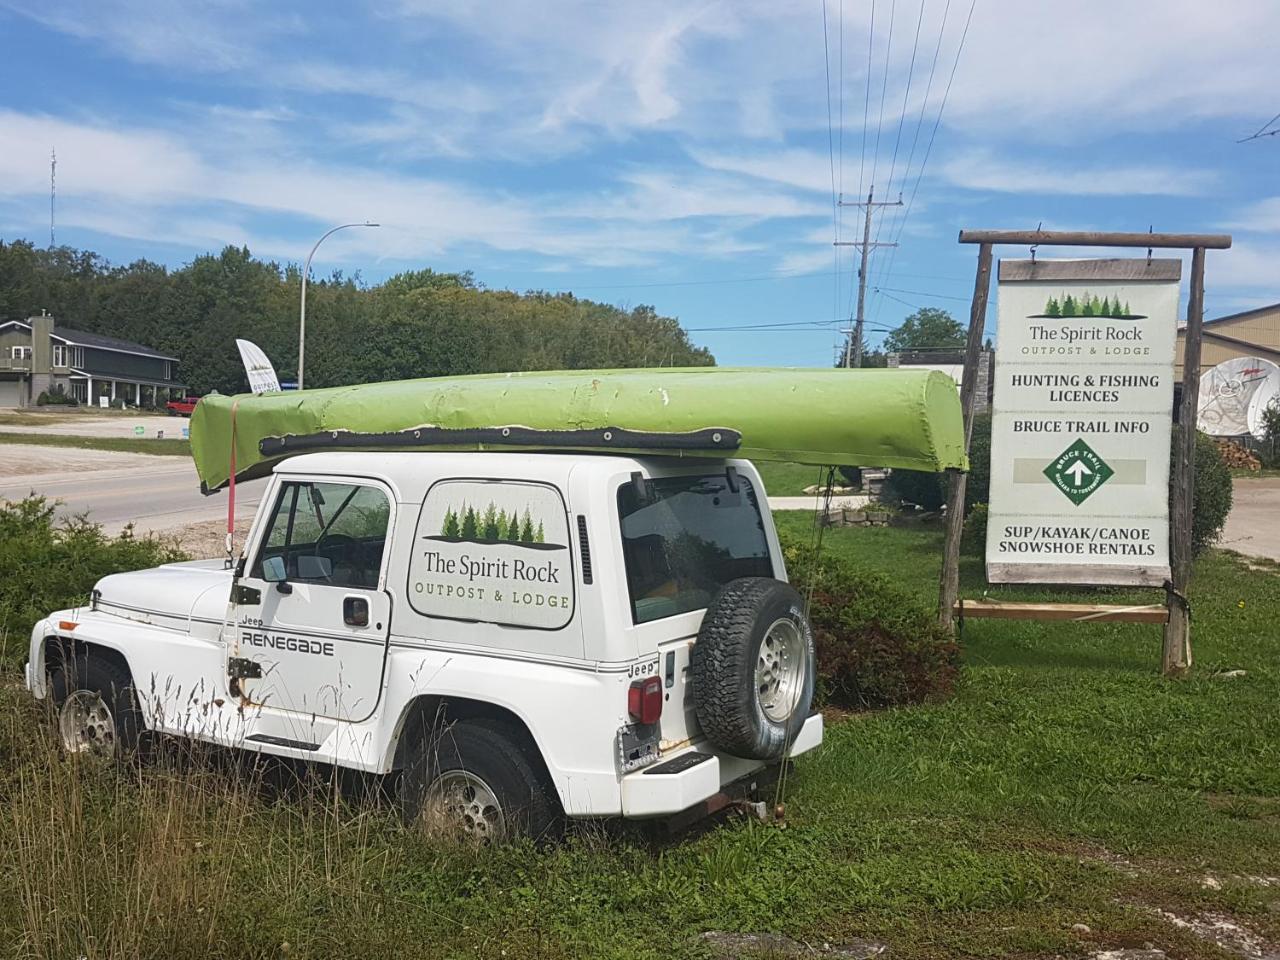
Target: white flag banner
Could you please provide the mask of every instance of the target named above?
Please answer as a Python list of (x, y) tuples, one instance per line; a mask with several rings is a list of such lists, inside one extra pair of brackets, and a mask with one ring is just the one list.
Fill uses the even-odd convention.
[(236, 343), (245, 367), (251, 390), (255, 395), (267, 392), (280, 392), (281, 388), (274, 367), (264, 352), (253, 342), (237, 338)]

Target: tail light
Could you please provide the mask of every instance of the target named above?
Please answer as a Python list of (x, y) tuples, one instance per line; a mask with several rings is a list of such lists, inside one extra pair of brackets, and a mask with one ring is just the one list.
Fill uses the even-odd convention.
[(628, 690), (628, 712), (634, 721), (646, 725), (656, 723), (661, 715), (663, 703), (663, 693), (661, 677), (651, 676), (632, 683)]

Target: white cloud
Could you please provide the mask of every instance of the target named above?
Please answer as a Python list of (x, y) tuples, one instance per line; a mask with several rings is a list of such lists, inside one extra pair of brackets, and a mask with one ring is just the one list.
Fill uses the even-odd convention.
[(1225, 228), (1252, 232), (1280, 232), (1280, 197), (1269, 197), (1252, 204), (1241, 211), (1225, 224)]
[(0, 153), (0, 199), (8, 199), (13, 210), (27, 210), (30, 198), (48, 191), (48, 143), (59, 148), (60, 222), (118, 235), (210, 247), (233, 241), (276, 256), (300, 257), (301, 243), (263, 234), (253, 225), (267, 214), (305, 221), (304, 236), (322, 225), (368, 218), (384, 224), (379, 230), (345, 232), (325, 248), (331, 259), (380, 257), (409, 260), (474, 246), (536, 258), (565, 258), (584, 264), (616, 266), (652, 263), (679, 253), (715, 258), (759, 250), (761, 244), (739, 237), (733, 222), (808, 215), (813, 207), (784, 195), (754, 193), (737, 181), (687, 180), (656, 173), (636, 172), (622, 176), (620, 188), (603, 194), (520, 194), (477, 188), (456, 181), (288, 159), (245, 151), (241, 143), (207, 146), (202, 153), (177, 136), (159, 131), (99, 126), (0, 110), (0, 141), (17, 147)]
[(1043, 195), (1105, 196), (1148, 195), (1171, 196), (1192, 196), (1206, 194), (1216, 183), (1217, 177), (1211, 172), (1194, 169), (1181, 169), (1165, 165), (1099, 165), (1095, 162), (1078, 162), (1073, 158), (1053, 163), (1005, 158), (989, 150), (966, 150), (942, 161), (937, 174), (947, 182), (966, 189), (1002, 193)]

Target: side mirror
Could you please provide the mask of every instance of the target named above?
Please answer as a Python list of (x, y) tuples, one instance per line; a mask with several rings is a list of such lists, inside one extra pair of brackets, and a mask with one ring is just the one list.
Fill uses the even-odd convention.
[(328, 579), (332, 576), (333, 565), (332, 560), (326, 557), (311, 555), (300, 555), (297, 559), (298, 578), (308, 580)]
[(264, 559), (262, 564), (263, 578), (266, 582), (278, 583), (286, 581), (286, 568), (284, 558), (280, 556), (272, 556)]

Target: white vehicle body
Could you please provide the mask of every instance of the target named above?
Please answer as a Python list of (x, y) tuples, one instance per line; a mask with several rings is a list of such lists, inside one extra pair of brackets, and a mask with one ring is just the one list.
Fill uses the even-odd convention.
[[(700, 732), (690, 691), (689, 657), (707, 605), (694, 594), (632, 596), (620, 506), (637, 477), (679, 489), (698, 478), (727, 476), (735, 495), (699, 495), (731, 517), (759, 515), (740, 535), (764, 540), (750, 563), (785, 581), (785, 567), (759, 475), (748, 461), (696, 461), (555, 453), (334, 452), (298, 456), (276, 466), (235, 570), (219, 560), (181, 563), (103, 578), (89, 607), (54, 612), (34, 627), (25, 682), (36, 698), (49, 697), (49, 659), (61, 644), (98, 652), (127, 664), (147, 727), (155, 732), (382, 774), (403, 767), (402, 735), (415, 711), (430, 713), (448, 701), (452, 715), (501, 716), (528, 732), (566, 816), (658, 818), (708, 801), (767, 764), (718, 751)], [(320, 530), (313, 555), (327, 535), (356, 560), (329, 561), (328, 576), (267, 579), (275, 555), (289, 568), (314, 572), (315, 560), (289, 553), (296, 529), (314, 519)], [(654, 746), (630, 740), (629, 689), (638, 679), (660, 677), (664, 701)], [(387, 524), (380, 544), (329, 531), (339, 514), (358, 512), (368, 525)], [(814, 712), (804, 723), (785, 755), (796, 756), (821, 743), (822, 717)], [(481, 525), (489, 513), (488, 536), (457, 536), (471, 509)]]

